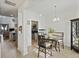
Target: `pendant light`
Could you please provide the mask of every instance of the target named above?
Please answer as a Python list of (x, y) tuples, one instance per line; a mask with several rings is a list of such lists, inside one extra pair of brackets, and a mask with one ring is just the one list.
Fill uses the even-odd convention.
[(55, 16), (53, 20), (55, 23), (55, 21), (59, 21), (60, 19), (61, 18), (57, 17), (56, 8), (57, 7), (55, 3), (54, 5), (55, 11)]

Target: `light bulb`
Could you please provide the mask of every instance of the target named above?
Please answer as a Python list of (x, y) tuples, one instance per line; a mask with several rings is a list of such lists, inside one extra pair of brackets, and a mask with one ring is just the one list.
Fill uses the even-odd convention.
[(55, 21), (59, 21), (60, 19), (58, 16), (56, 19), (56, 16), (53, 20), (55, 23)]
[(6, 25), (5, 30), (7, 30), (7, 26)]
[(57, 20), (58, 21), (61, 19), (58, 17)]
[(58, 18), (54, 18), (53, 21), (55, 22), (57, 19)]
[(41, 17), (42, 15), (43, 14), (38, 15)]
[(3, 26), (1, 26), (1, 29), (4, 30)]

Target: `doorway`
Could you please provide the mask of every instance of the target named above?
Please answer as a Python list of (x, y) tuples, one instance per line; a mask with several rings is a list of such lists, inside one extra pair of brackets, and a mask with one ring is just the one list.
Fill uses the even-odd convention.
[[(0, 22), (0, 35), (2, 35), (3, 39), (0, 38), (0, 40), (3, 40), (3, 42), (1, 41), (0, 47), (1, 47), (1, 57), (4, 58), (6, 57), (8, 58), (8, 57), (16, 57), (16, 49), (17, 49), (17, 19), (15, 17), (10, 17), (10, 16), (1, 16), (2, 17), (2, 19), (1, 18), (2, 22)], [(6, 18), (8, 21), (6, 21)], [(4, 18), (5, 18), (5, 19)], [(4, 20), (4, 21), (3, 21)], [(9, 21), (9, 22), (8, 22)]]
[(32, 21), (31, 24), (31, 29), (32, 33), (31, 31), (32, 37), (32, 48), (33, 48), (37, 47), (38, 41), (38, 21)]

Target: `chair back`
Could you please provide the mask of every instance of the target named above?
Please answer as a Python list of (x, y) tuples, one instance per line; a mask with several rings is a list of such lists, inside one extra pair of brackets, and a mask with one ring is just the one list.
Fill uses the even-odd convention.
[(38, 45), (45, 43), (45, 36), (43, 35), (38, 35)]
[(64, 36), (64, 33), (62, 32), (53, 32), (52, 35), (53, 37), (57, 37), (58, 39), (63, 40)]
[(63, 38), (64, 34), (63, 32), (53, 32), (53, 35), (61, 37), (62, 36)]

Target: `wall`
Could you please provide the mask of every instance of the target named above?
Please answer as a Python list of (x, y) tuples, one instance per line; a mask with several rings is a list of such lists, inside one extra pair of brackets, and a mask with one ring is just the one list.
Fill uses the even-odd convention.
[(76, 9), (74, 10), (69, 10), (64, 12), (60, 14), (59, 15), (60, 20), (56, 22), (53, 21), (53, 19), (50, 20), (50, 22), (48, 18), (48, 24), (50, 27), (55, 29), (55, 31), (60, 32), (64, 32), (64, 42), (65, 46), (66, 46), (70, 47), (71, 45), (71, 33), (70, 28), (71, 30), (71, 25), (70, 20), (73, 19), (77, 18), (77, 14), (76, 16), (77, 12)]
[[(9, 24), (9, 28), (15, 28), (16, 20), (16, 18), (14, 17), (2, 16), (0, 14), (0, 24)], [(15, 19), (15, 23), (11, 20), (14, 19)]]
[(77, 16), (79, 19), (79, 0), (77, 0)]
[[(24, 54), (24, 39), (23, 35), (23, 29), (22, 31), (22, 33), (20, 30), (19, 32), (19, 28), (20, 26), (23, 26), (23, 13), (22, 10), (18, 10), (18, 50), (22, 53), (23, 56)], [(22, 27), (22, 29), (24, 28)]]
[[(57, 22), (53, 22), (54, 14), (53, 15), (50, 13), (50, 10), (53, 10), (50, 8), (49, 9), (42, 10), (43, 9), (43, 7), (46, 7), (47, 4), (46, 5), (45, 4), (40, 4), (43, 5), (43, 7), (42, 6), (40, 6), (39, 2), (36, 3), (37, 5), (36, 6), (33, 6), (30, 3), (26, 1), (25, 3), (23, 4), (24, 6), (21, 6), (21, 8), (17, 10), (22, 10), (18, 12), (18, 28), (19, 26), (22, 26), (23, 32), (21, 33), (18, 31), (18, 50), (20, 50), (22, 54), (24, 55), (28, 53), (28, 47), (31, 46), (31, 22), (32, 20), (39, 21), (39, 28), (45, 28), (46, 30), (48, 30), (48, 28), (52, 27), (51, 28), (54, 28), (55, 29), (55, 31), (60, 31), (60, 32), (64, 32), (64, 42), (65, 42), (65, 44), (67, 46), (70, 47), (71, 44), (70, 42), (71, 42), (71, 38), (70, 38), (71, 35), (70, 35), (70, 29), (71, 27), (70, 27), (70, 20), (74, 18), (77, 18), (77, 8), (79, 8), (77, 7), (77, 4), (76, 4), (77, 2), (76, 2), (77, 0), (76, 1), (75, 0), (72, 0), (72, 1), (71, 0), (68, 0), (66, 1), (66, 0), (64, 0), (64, 1), (63, 0), (60, 0), (63, 1), (63, 3), (58, 1), (57, 3), (58, 3), (59, 9), (57, 10), (57, 15), (58, 15), (58, 17), (60, 17), (60, 21)], [(40, 17), (40, 13), (43, 13), (44, 15), (43, 15)], [(33, 9), (29, 9), (29, 8), (33, 8)], [(35, 7), (36, 9), (33, 8), (33, 7)], [(38, 6), (40, 6), (39, 8)], [(45, 11), (47, 11), (46, 13)], [(51, 16), (51, 18), (49, 18)], [(48, 0), (50, 2), (50, 1)], [(34, 3), (35, 4), (35, 2)], [(30, 7), (29, 6), (30, 5)], [(37, 8), (36, 7), (37, 6)], [(34, 12), (34, 11), (36, 11)], [(44, 2), (44, 1), (43, 1)], [(32, 3), (32, 2), (31, 2)], [(48, 3), (48, 2), (47, 2)], [(39, 4), (39, 5), (38, 5)], [(62, 9), (63, 8), (63, 9)]]
[(18, 12), (18, 27), (21, 26), (22, 26), (23, 32), (21, 33), (20, 34), (18, 30), (18, 50), (21, 51), (22, 54), (25, 55), (28, 53), (28, 48), (31, 47), (32, 43), (32, 39), (31, 28), (31, 21), (38, 21), (38, 28), (45, 28), (45, 22), (44, 17), (43, 17), (36, 13), (29, 10), (25, 10), (27, 9), (23, 10), (21, 11), (23, 12)]
[(0, 23), (7, 24), (9, 24), (9, 19), (11, 18), (4, 16), (0, 16)]

